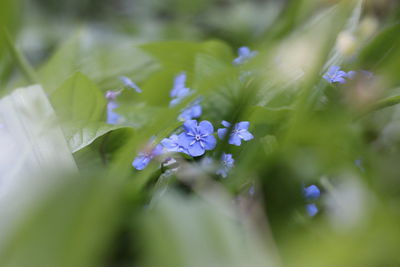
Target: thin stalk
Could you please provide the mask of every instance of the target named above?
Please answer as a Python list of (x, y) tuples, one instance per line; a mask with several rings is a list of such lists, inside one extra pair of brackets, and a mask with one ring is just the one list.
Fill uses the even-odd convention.
[(4, 34), (5, 38), (5, 42), (10, 52), (10, 53), (16, 64), (21, 71), (26, 81), (30, 84), (34, 84), (38, 82), (38, 80), (35, 72), (33, 68), (21, 51), (18, 50), (14, 44), (10, 35), (6, 29), (3, 29)]
[(396, 105), (400, 103), (400, 95), (395, 95), (397, 96), (393, 96), (385, 98), (380, 100), (374, 104), (360, 115), (355, 118), (358, 119), (359, 119), (371, 113), (388, 107)]

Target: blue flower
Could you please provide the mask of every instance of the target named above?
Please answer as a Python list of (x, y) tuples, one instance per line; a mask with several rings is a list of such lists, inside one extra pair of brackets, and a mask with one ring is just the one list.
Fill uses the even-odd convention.
[(339, 66), (331, 66), (327, 72), (323, 77), (326, 80), (330, 83), (339, 83), (343, 84), (346, 82), (345, 78), (348, 78), (348, 74), (344, 71), (343, 72)]
[(106, 99), (111, 101), (112, 100), (116, 100), (116, 99), (121, 93), (121, 91), (112, 91), (108, 90), (105, 95), (105, 97)]
[(183, 147), (188, 151), (189, 155), (195, 157), (203, 155), (205, 152), (205, 150), (211, 150), (215, 148), (216, 144), (216, 140), (213, 134), (214, 130), (213, 126), (210, 122), (206, 121), (202, 121), (198, 124), (196, 120), (188, 120), (183, 125), (185, 132), (181, 133), (178, 137), (179, 141), (179, 145)]
[(170, 96), (171, 98), (175, 98), (180, 96), (189, 90), (191, 89), (185, 87), (186, 79), (186, 73), (184, 72), (181, 73), (175, 76), (174, 83), (172, 90), (170, 92)]
[(221, 158), (221, 163), (222, 167), (217, 170), (216, 174), (220, 175), (224, 178), (227, 177), (229, 170), (233, 167), (234, 163), (234, 159), (232, 158), (232, 154), (228, 154), (224, 153), (223, 154)]
[(124, 76), (120, 76), (120, 80), (124, 83), (124, 85), (131, 88), (135, 90), (136, 92), (141, 93), (142, 91), (139, 86), (134, 83), (130, 78)]
[(121, 115), (120, 115), (113, 110), (119, 106), (115, 101), (109, 101), (107, 104), (107, 123), (110, 124), (115, 124), (119, 123), (121, 119)]
[(303, 191), (304, 197), (308, 200), (315, 200), (319, 198), (320, 196), (320, 192), (319, 188), (315, 185), (311, 185), (309, 186), (304, 188)]
[(202, 108), (200, 104), (200, 101), (196, 101), (187, 108), (185, 108), (179, 116), (178, 119), (184, 121), (193, 119), (198, 118), (202, 115)]
[(170, 96), (172, 99), (170, 103), (170, 107), (172, 107), (178, 104), (186, 97), (192, 93), (192, 89), (191, 91), (190, 88), (185, 87), (186, 79), (186, 74), (183, 72), (176, 76), (174, 80), (174, 84), (172, 89), (170, 92)]
[[(229, 140), (229, 144), (234, 144), (232, 145), (240, 146), (241, 144), (241, 140), (248, 141), (254, 138), (254, 137), (248, 130), (250, 123), (247, 121), (236, 123), (233, 130), (230, 135)], [(228, 128), (222, 128), (218, 129), (218, 135), (220, 139), (224, 139), (225, 136), (228, 130), (228, 129), (231, 125), (230, 123), (226, 121), (222, 121), (222, 123), (221, 124)]]
[(186, 148), (181, 145), (179, 141), (179, 139), (177, 135), (172, 135), (168, 138), (164, 138), (161, 142), (162, 146), (169, 152), (181, 152), (187, 154), (189, 154)]
[(117, 102), (115, 101), (117, 97), (121, 94), (121, 91), (110, 91), (110, 90), (106, 92), (105, 97), (108, 101), (107, 106), (107, 123), (111, 124), (115, 124), (119, 123), (122, 117), (122, 116), (115, 112), (114, 109), (118, 108), (119, 106)]
[(238, 50), (238, 57), (233, 60), (233, 64), (238, 65), (245, 63), (247, 61), (253, 57), (257, 55), (258, 52), (256, 51), (251, 51), (248, 47), (244, 46), (245, 47), (240, 47)]
[(132, 165), (135, 169), (139, 170), (143, 170), (151, 161), (154, 157), (161, 155), (163, 151), (163, 147), (159, 144), (153, 148), (148, 151), (143, 151), (138, 153), (138, 155), (134, 160), (132, 163)]
[(310, 214), (308, 215), (312, 217), (314, 216), (318, 213), (318, 209), (316, 205), (317, 204), (312, 204), (314, 203), (306, 205), (306, 209), (308, 214)]

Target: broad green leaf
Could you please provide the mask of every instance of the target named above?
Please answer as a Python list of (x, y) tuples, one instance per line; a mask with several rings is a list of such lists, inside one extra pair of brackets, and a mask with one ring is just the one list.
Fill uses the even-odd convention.
[(139, 49), (135, 44), (130, 42), (126, 43), (109, 45), (96, 42), (88, 42), (84, 37), (91, 34), (88, 30), (83, 30), (65, 42), (61, 46), (55, 53), (39, 70), (39, 77), (42, 84), (46, 91), (51, 93), (59, 87), (62, 82), (74, 73), (79, 71), (85, 74), (97, 83), (103, 88), (123, 87), (119, 80), (119, 76), (124, 75), (128, 76), (136, 82), (141, 81), (158, 67), (153, 58)]
[(101, 91), (88, 77), (80, 73), (75, 73), (62, 84), (50, 97), (52, 103), (59, 117), (62, 122), (67, 121), (67, 122), (71, 121), (83, 125), (86, 123), (98, 121), (105, 117), (106, 100)]
[(58, 89), (53, 92), (50, 99), (62, 124), (64, 133), (68, 141), (71, 151), (75, 152), (80, 149), (91, 143), (97, 138), (108, 132), (123, 127), (121, 126), (110, 125), (105, 123), (105, 111), (107, 103), (101, 91), (91, 80), (81, 73), (76, 73), (64, 82)]

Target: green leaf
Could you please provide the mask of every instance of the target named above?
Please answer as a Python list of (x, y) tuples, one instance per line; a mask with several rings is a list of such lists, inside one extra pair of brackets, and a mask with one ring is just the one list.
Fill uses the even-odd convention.
[(105, 123), (105, 111), (107, 103), (100, 89), (87, 77), (80, 73), (76, 73), (62, 84), (51, 96), (51, 101), (63, 126), (63, 130), (68, 141), (71, 151), (74, 152), (90, 144), (97, 138), (112, 130), (124, 127), (120, 126), (110, 125)]
[(80, 73), (76, 73), (64, 82), (51, 96), (51, 101), (56, 110), (58, 116), (60, 117), (61, 121), (71, 121), (82, 124), (101, 120), (105, 116), (106, 100), (98, 87), (86, 76)]
[(38, 71), (40, 80), (46, 91), (51, 93), (59, 87), (62, 82), (74, 73), (78, 71), (83, 73), (99, 84), (103, 88), (122, 87), (122, 83), (118, 80), (120, 75), (125, 75), (130, 77), (136, 82), (143, 80), (145, 77), (158, 68), (158, 66), (153, 58), (136, 47), (134, 43), (112, 44), (114, 45), (94, 43), (88, 43), (83, 36), (90, 35), (90, 31), (82, 30), (64, 43), (60, 47), (55, 53)]

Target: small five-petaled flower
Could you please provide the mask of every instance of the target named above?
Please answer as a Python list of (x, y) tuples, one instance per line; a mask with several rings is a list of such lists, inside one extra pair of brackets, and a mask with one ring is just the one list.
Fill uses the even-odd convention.
[(139, 170), (143, 170), (152, 160), (153, 158), (158, 156), (162, 154), (163, 150), (163, 147), (159, 144), (154, 147), (150, 147), (143, 151), (139, 152), (137, 157), (136, 157), (132, 163), (132, 165), (135, 169)]
[(179, 141), (179, 145), (186, 149), (189, 155), (195, 157), (200, 156), (204, 154), (206, 150), (211, 150), (215, 148), (216, 144), (216, 140), (213, 135), (214, 131), (214, 127), (210, 122), (206, 120), (202, 121), (198, 124), (196, 120), (189, 120), (184, 123), (183, 127), (185, 131), (178, 136)]
[(216, 172), (216, 174), (218, 174), (222, 176), (224, 178), (226, 178), (230, 169), (232, 168), (234, 164), (234, 160), (232, 156), (232, 154), (228, 154), (224, 153), (223, 154), (221, 158), (221, 166)]
[[(240, 146), (241, 144), (241, 140), (248, 141), (254, 138), (253, 136), (248, 130), (250, 123), (247, 121), (241, 121), (243, 122), (236, 123), (229, 137), (229, 144)], [(218, 129), (218, 135), (220, 139), (224, 139), (225, 136), (228, 130), (228, 129), (231, 125), (230, 123), (226, 121), (222, 121), (221, 124), (227, 128), (222, 128)]]
[(344, 79), (350, 77), (347, 75), (349, 74), (344, 71), (343, 72), (339, 66), (331, 66), (328, 70), (323, 77), (326, 80), (330, 83), (339, 83), (343, 84), (346, 83), (346, 79)]

